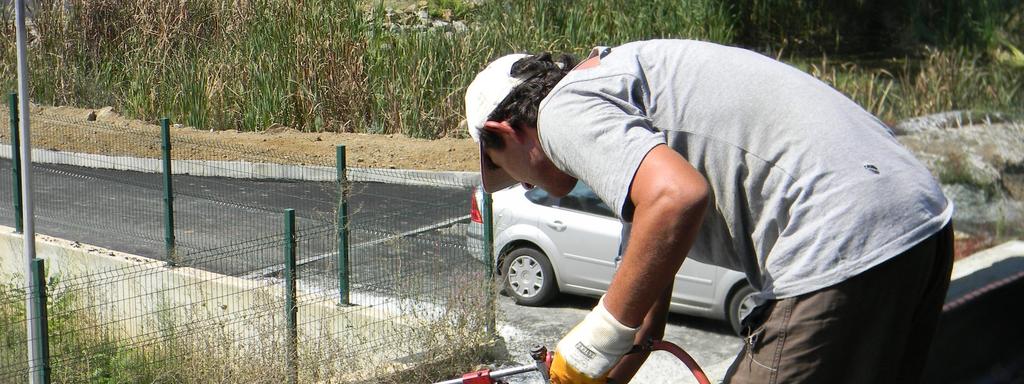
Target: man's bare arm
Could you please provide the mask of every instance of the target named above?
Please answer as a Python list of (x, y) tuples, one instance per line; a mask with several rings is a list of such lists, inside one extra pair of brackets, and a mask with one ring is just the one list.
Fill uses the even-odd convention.
[(658, 295), (668, 287), (684, 260), (694, 240), (702, 222), (708, 199), (708, 186), (703, 176), (679, 154), (665, 145), (659, 145), (648, 153), (634, 176), (629, 196), (635, 207), (630, 240), (621, 264), (603, 301), (608, 311), (623, 324), (632, 327), (638, 327)]

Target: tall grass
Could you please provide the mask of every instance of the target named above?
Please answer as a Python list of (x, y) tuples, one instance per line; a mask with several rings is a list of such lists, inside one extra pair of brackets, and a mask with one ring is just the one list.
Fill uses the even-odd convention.
[(970, 110), (986, 112), (1006, 112), (1016, 114), (1024, 113), (1024, 72), (1020, 68), (992, 63), (982, 54), (964, 49), (937, 50), (929, 48), (920, 60), (894, 60), (870, 66), (862, 66), (850, 61), (833, 60), (825, 56), (818, 60), (794, 59), (795, 64), (841, 91), (872, 113), (890, 123), (904, 118), (954, 110)]
[[(127, 115), (152, 120), (165, 114), (194, 127), (217, 129), (262, 130), (278, 124), (310, 131), (354, 131), (378, 133), (402, 133), (416, 137), (438, 137), (457, 133), (462, 107), (461, 91), (487, 59), (512, 50), (558, 50), (582, 52), (595, 44), (613, 44), (640, 37), (691, 37), (725, 41), (730, 38), (726, 11), (711, 0), (600, 2), (583, 6), (556, 1), (487, 2), (470, 13), (471, 30), (463, 32), (446, 31), (392, 32), (383, 25), (383, 12), (368, 10), (355, 0), (294, 2), (282, 0), (155, 2), (144, 0), (107, 0), (62, 2), (42, 1), (34, 22), (35, 38), (31, 45), (32, 92), (35, 102), (95, 107), (110, 105)], [(14, 84), (14, 27), (6, 24), (1, 37), (5, 40), (0, 82), (10, 90)], [(623, 6), (635, 11), (620, 12)]]
[[(584, 55), (593, 45), (613, 45), (632, 40), (663, 37), (694, 38), (726, 43), (740, 43), (760, 50), (791, 50), (801, 44), (812, 44), (828, 52), (856, 48), (883, 29), (850, 29), (879, 24), (913, 32), (913, 41), (982, 41), (968, 46), (990, 47), (993, 39), (1020, 46), (1019, 38), (1003, 32), (1020, 30), (1020, 7), (1002, 1), (930, 0), (911, 10), (905, 1), (888, 8), (880, 1), (848, 2), (833, 7), (830, 2), (806, 1), (746, 0), (728, 4), (712, 0), (637, 0), (570, 2), (557, 0), (485, 1), (478, 5), (456, 0), (430, 0), (431, 9), (447, 4), (471, 26), (466, 32), (444, 29), (391, 31), (381, 6), (358, 0), (267, 0), (166, 2), (142, 0), (42, 0), (35, 15), (31, 45), (32, 99), (38, 103), (93, 107), (112, 106), (125, 115), (150, 120), (165, 116), (197, 128), (259, 131), (278, 125), (309, 131), (396, 133), (425, 138), (461, 135), (462, 90), (487, 60), (512, 51), (559, 51)], [(990, 109), (1020, 109), (1022, 71), (992, 62), (984, 49), (961, 49), (954, 46), (931, 51), (923, 56), (924, 65), (880, 71), (860, 65), (821, 63), (817, 73), (872, 110), (893, 119), (957, 105)], [(0, 35), (6, 43), (0, 49), (0, 87), (15, 89), (14, 26), (5, 18)], [(952, 66), (973, 72), (957, 77), (944, 70)], [(952, 31), (965, 22), (971, 28), (955, 35)], [(971, 11), (957, 15), (945, 13), (945, 9)], [(944, 66), (939, 72), (926, 66), (933, 64)]]

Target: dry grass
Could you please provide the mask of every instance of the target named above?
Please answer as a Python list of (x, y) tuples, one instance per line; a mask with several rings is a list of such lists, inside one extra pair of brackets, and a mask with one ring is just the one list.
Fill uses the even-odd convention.
[(946, 50), (926, 49), (920, 59), (907, 58), (887, 61), (868, 67), (847, 61), (833, 60), (826, 56), (817, 61), (808, 61), (801, 59), (792, 59), (796, 66), (803, 68), (816, 77), (826, 82), (855, 101), (871, 113), (890, 123), (907, 118), (953, 110), (996, 111), (1014, 114), (1024, 113), (1024, 72), (1012, 66), (992, 62), (982, 54), (962, 49), (952, 49)]
[[(197, 128), (260, 131), (281, 125), (307, 131), (398, 133), (421, 138), (461, 136), (462, 90), (486, 61), (508, 51), (565, 51), (582, 54), (595, 44), (613, 45), (632, 40), (666, 37), (696, 38), (726, 43), (736, 42), (736, 34), (758, 31), (755, 48), (793, 46), (835, 35), (833, 50), (842, 50), (839, 25), (857, 24), (828, 6), (789, 3), (744, 0), (736, 10), (710, 0), (635, 0), (576, 3), (553, 6), (545, 0), (489, 1), (475, 6), (461, 0), (430, 0), (425, 5), (433, 13), (456, 12), (472, 25), (468, 31), (438, 30), (393, 32), (388, 28), (384, 11), (359, 0), (297, 2), (274, 0), (160, 2), (144, 0), (43, 1), (34, 25), (34, 39), (31, 44), (32, 96), (39, 103), (96, 108), (111, 105), (128, 116), (152, 121), (163, 115)], [(969, 10), (978, 27), (962, 33), (971, 36), (970, 52), (952, 45), (923, 53), (919, 65), (881, 69), (826, 60), (813, 64), (815, 72), (888, 121), (951, 108), (973, 108), (1015, 111), (1024, 105), (1021, 75), (1013, 52), (1021, 43), (1013, 33), (1021, 29), (1020, 6), (1004, 15), (1000, 4), (976, 6), (966, 2), (953, 2)], [(14, 90), (14, 44), (0, 46), (0, 85)], [(13, 25), (5, 18), (0, 38), (14, 41)], [(857, 16), (872, 17), (869, 7), (857, 5)], [(1004, 48), (990, 55), (985, 49), (999, 40)], [(510, 20), (534, 20), (530, 23), (506, 23)], [(966, 40), (952, 35), (948, 41)]]
[[(201, 300), (188, 305), (177, 305), (158, 294), (147, 296), (159, 302), (154, 312), (133, 314), (148, 319), (143, 327), (149, 331), (138, 337), (138, 329), (126, 333), (126, 323), (110, 312), (132, 304), (128, 301), (110, 302), (110, 295), (99, 285), (88, 287), (52, 282), (49, 326), (53, 383), (280, 383), (288, 380), (284, 355), (287, 343), (280, 296), (261, 294), (243, 312), (227, 317), (211, 317), (205, 306), (213, 303)], [(483, 330), (494, 314), (486, 310), (487, 287), (480, 279), (472, 277), (437, 306), (399, 297), (402, 315), (342, 333), (324, 327), (312, 333), (299, 332), (298, 380), (303, 383), (353, 383), (362, 382), (393, 383), (430, 382), (450, 377), (491, 359), (494, 342)], [(27, 373), (22, 292), (0, 284), (0, 333), (6, 346), (0, 354), (0, 361), (8, 362), (1, 373), (19, 381)], [(177, 296), (205, 297), (201, 292), (174, 292)], [(385, 363), (396, 357), (402, 363)], [(344, 316), (340, 311), (324, 316)]]
[[(164, 116), (201, 128), (259, 131), (280, 125), (310, 131), (401, 133), (415, 137), (434, 138), (464, 134), (458, 127), (462, 112), (462, 90), (487, 59), (511, 50), (584, 50), (595, 42), (613, 43), (644, 37), (673, 36), (728, 40), (725, 8), (713, 1), (629, 0), (626, 5), (604, 2), (583, 6), (553, 7), (540, 0), (506, 3), (489, 1), (475, 8), (459, 1), (432, 1), (428, 6), (448, 6), (471, 19), (475, 27), (468, 31), (436, 30), (393, 33), (384, 24), (386, 14), (355, 0), (294, 2), (281, 0), (158, 2), (145, 0), (75, 0), (44, 2), (36, 18), (35, 37), (30, 46), (33, 100), (46, 104), (98, 107), (110, 105), (129, 116), (152, 120)], [(9, 89), (14, 89), (14, 44), (1, 47), (0, 82)], [(14, 28), (7, 24), (0, 31), (1, 39), (13, 42)], [(638, 14), (625, 15), (616, 11), (622, 6), (634, 8)], [(537, 25), (504, 22), (508, 19), (539, 21)]]

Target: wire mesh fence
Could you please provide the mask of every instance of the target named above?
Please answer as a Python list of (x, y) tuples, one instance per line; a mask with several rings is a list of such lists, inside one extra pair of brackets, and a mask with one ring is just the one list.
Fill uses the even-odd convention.
[[(47, 116), (33, 119), (33, 128), (80, 131), (83, 141), (98, 132), (117, 135), (118, 141), (97, 153), (83, 153), (47, 143), (45, 136), (31, 141), (44, 143), (32, 152), (36, 231), (41, 235), (36, 254), (48, 262), (50, 362), (54, 382), (252, 381), (257, 382), (362, 382), (370, 375), (404, 372), (417, 365), (453, 360), (453, 355), (482, 348), (492, 338), (491, 283), (479, 250), (465, 246), (471, 188), (463, 178), (405, 171), (337, 168), (343, 157), (327, 158), (303, 154), (287, 155), (258, 148), (170, 136), (172, 199), (165, 199), (166, 186), (160, 159), (142, 156), (162, 146), (160, 130)], [(17, 274), (23, 264), (19, 238), (8, 230), (0, 240), (9, 243), (0, 284), (0, 329), (5, 349), (0, 355), (0, 382), (28, 381), (24, 277)], [(10, 135), (0, 135), (0, 201), (0, 220), (13, 226), (15, 216)], [(288, 239), (282, 217), (286, 207), (295, 209), (295, 290), (288, 291), (285, 257)], [(296, 322), (289, 321), (286, 308), (290, 294), (295, 296)], [(169, 243), (167, 225), (172, 225), (173, 243)]]
[(28, 355), (27, 318), (25, 311), (25, 295), (28, 291), (27, 285), (23, 283), (8, 282), (0, 286), (0, 334), (3, 344), (0, 349), (0, 365), (3, 369), (0, 373), (0, 382), (11, 382), (19, 380), (26, 380), (29, 373)]

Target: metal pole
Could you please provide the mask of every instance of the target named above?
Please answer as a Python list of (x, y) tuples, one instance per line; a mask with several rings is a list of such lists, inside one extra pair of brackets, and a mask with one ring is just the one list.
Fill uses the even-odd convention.
[[(29, 113), (29, 103), (30, 95), (28, 85), (28, 60), (26, 48), (26, 36), (25, 16), (26, 7), (25, 0), (15, 0), (17, 53), (20, 111), (20, 119), (19, 123), (21, 142), (22, 165), (21, 170), (23, 209), (23, 253), (26, 260), (26, 275), (30, 286), (34, 259), (36, 255), (34, 239), (35, 235), (33, 215), (31, 172), (31, 137)], [(37, 341), (42, 337), (42, 331), (35, 322), (28, 322), (29, 369), (33, 372), (39, 370), (42, 363), (43, 351), (37, 350), (38, 345)], [(36, 303), (29, 291), (26, 295), (26, 308), (29, 313), (40, 313)], [(34, 384), (41, 384), (34, 375), (29, 381)]]
[(9, 97), (10, 120), (11, 136), (12, 164), (13, 204), (15, 220), (15, 233), (23, 233), (23, 228), (20, 169), (21, 169), (20, 141), (18, 110), (18, 98), (16, 93), (11, 93)]
[(166, 260), (169, 265), (173, 266), (177, 265), (176, 244), (174, 229), (173, 189), (172, 184), (171, 151), (171, 146), (169, 124), (169, 119), (161, 118), (162, 154), (162, 159), (164, 194), (163, 198), (164, 204), (165, 251)]
[(339, 200), (337, 217), (338, 225), (337, 229), (338, 243), (338, 270), (339, 292), (339, 305), (350, 305), (350, 285), (349, 276), (350, 272), (349, 259), (349, 227), (348, 206), (347, 201), (349, 197), (349, 187), (346, 172), (346, 153), (344, 144), (336, 147), (336, 166)]
[(41, 332), (35, 340), (35, 347), (39, 353), (39, 363), (32, 375), (33, 380), (37, 383), (50, 383), (50, 364), (48, 344), (48, 340), (47, 293), (44, 263), (43, 259), (37, 259), (32, 260), (31, 267), (32, 272), (31, 277), (31, 288), (32, 294), (35, 304), (35, 312), (30, 314), (30, 319)]
[(484, 257), (486, 268), (486, 276), (488, 315), (485, 331), (488, 335), (496, 335), (496, 298), (493, 291), (494, 285), (494, 271), (495, 267), (494, 250), (494, 246), (493, 203), (491, 193), (483, 192), (483, 206), (482, 219), (483, 223)]
[(298, 357), (297, 348), (297, 329), (296, 278), (296, 251), (295, 228), (295, 209), (285, 209), (285, 242), (284, 246), (285, 260), (285, 310), (287, 326), (287, 335), (286, 346), (287, 350), (286, 363), (288, 382), (292, 384), (297, 383), (298, 371), (297, 361)]

